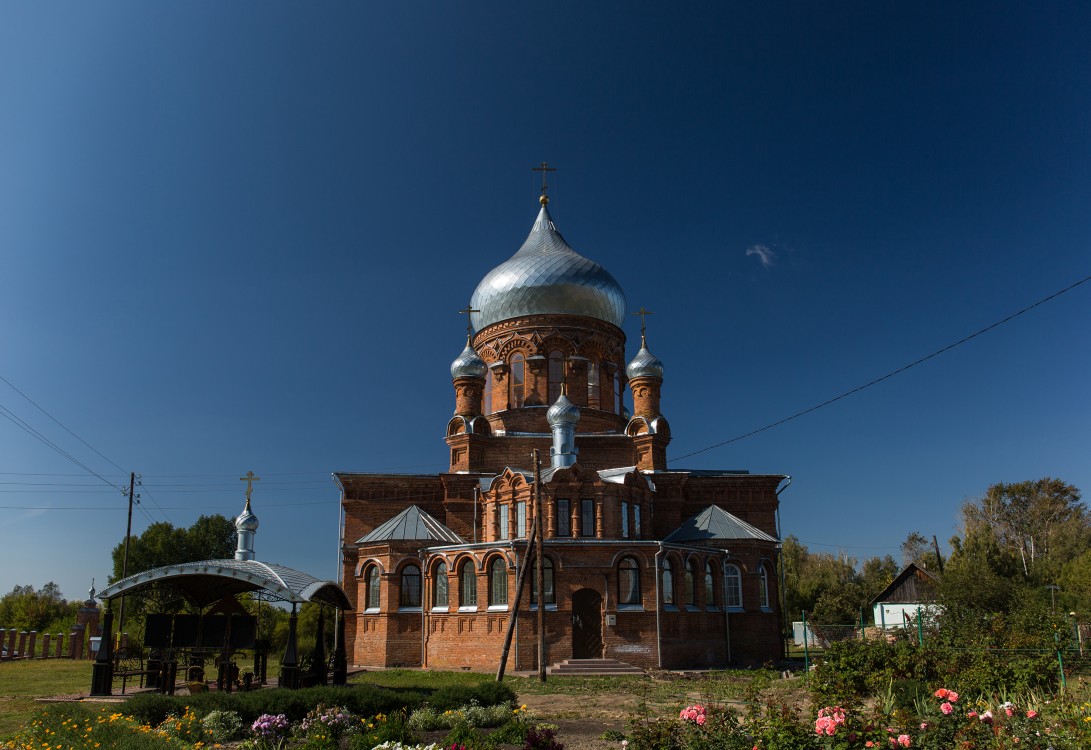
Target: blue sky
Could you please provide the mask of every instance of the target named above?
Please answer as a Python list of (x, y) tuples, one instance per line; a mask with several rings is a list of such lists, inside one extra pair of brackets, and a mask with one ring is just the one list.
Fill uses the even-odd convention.
[[(1091, 274), (1091, 7), (1083, 3), (799, 3), (519, 3), (101, 3), (0, 4), (0, 333), (0, 375), (99, 452), (93, 452), (1, 381), (0, 405), (119, 488), (135, 470), (145, 481), (133, 531), (156, 519), (189, 526), (200, 514), (239, 512), (246, 470), (256, 471), (257, 557), (334, 578), (338, 513), (333, 471), (437, 472), (446, 468), (445, 426), (454, 405), (447, 366), (464, 345), (463, 308), (481, 276), (517, 250), (537, 213), (535, 163), (555, 164), (551, 210), (571, 246), (608, 268), (625, 288), (630, 309), (647, 306), (649, 344), (666, 365), (663, 404), (677, 457), (746, 433), (844, 392), (951, 343)], [(1090, 282), (989, 333), (848, 399), (756, 436), (679, 461), (676, 468), (739, 468), (794, 476), (782, 504), (783, 529), (818, 550), (891, 555), (913, 529), (946, 540), (956, 529), (958, 507), (993, 483), (1055, 476), (1090, 490)], [(109, 549), (125, 534), (122, 494), (5, 418), (0, 428), (0, 590), (54, 580), (73, 599), (110, 573)], [(630, 357), (640, 320), (629, 316)]]

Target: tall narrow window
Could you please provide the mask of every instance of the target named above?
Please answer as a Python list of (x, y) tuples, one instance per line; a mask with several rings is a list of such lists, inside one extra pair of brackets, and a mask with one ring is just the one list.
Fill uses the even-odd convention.
[(725, 607), (732, 608), (742, 608), (741, 574), (740, 570), (737, 566), (728, 564), (725, 569)]
[(558, 499), (556, 502), (555, 525), (555, 536), (560, 537), (571, 537), (571, 512), (570, 501), (567, 499)]
[(673, 572), (670, 562), (665, 558), (661, 564), (662, 597), (664, 605), (674, 605), (674, 591)]
[(600, 364), (596, 362), (590, 362), (588, 365), (587, 377), (588, 389), (587, 404), (589, 408), (599, 409), (600, 403)]
[(493, 390), (495, 386), (495, 380), (493, 368), (488, 368), (486, 374), (486, 381), (483, 400), (484, 398), (483, 408), (484, 414), (489, 414), (493, 413)]
[(769, 609), (770, 605), (769, 588), (768, 571), (766, 566), (763, 563), (760, 567), (759, 580), (759, 600), (760, 606), (764, 609)]
[(624, 557), (619, 564), (618, 593), (619, 604), (623, 606), (638, 606), (642, 605), (640, 585), (640, 570), (639, 565), (633, 557)]
[(621, 535), (624, 539), (629, 537), (629, 502), (621, 501)]
[(476, 576), (472, 560), (466, 560), (461, 565), (459, 569), (460, 597), (460, 607), (469, 608), (476, 608), (477, 602), (477, 587)]
[(710, 562), (706, 562), (704, 578), (704, 587), (706, 599), (706, 607), (711, 608), (715, 608), (717, 596), (714, 584), (713, 568)]
[(403, 568), (401, 575), (401, 581), (399, 607), (404, 608), (416, 608), (421, 607), (421, 569), (415, 565), (408, 565)]
[(509, 364), (510, 369), (509, 376), (510, 389), (509, 392), (509, 408), (520, 408), (524, 405), (525, 387), (525, 364), (524, 355), (517, 353), (511, 356)]
[(639, 504), (634, 504), (633, 509), (633, 522), (634, 537), (639, 539), (641, 536), (641, 508)]
[(439, 562), (434, 569), (433, 581), (433, 608), (446, 610), (449, 603), (447, 569), (444, 562)]
[(687, 607), (696, 607), (697, 598), (696, 593), (696, 585), (694, 569), (696, 562), (692, 561), (685, 566), (684, 575), (685, 601)]
[(379, 574), (378, 566), (372, 565), (368, 569), (365, 575), (366, 599), (367, 604), (366, 609), (371, 610), (378, 610), (380, 605)]
[[(552, 561), (547, 557), (542, 557), (543, 569), (543, 579), (544, 601), (546, 605), (551, 605), (556, 603), (555, 597), (554, 578), (554, 569)], [(531, 605), (537, 605), (538, 601), (537, 582), (536, 570), (532, 570), (528, 573), (531, 579)]]
[(561, 394), (561, 389), (564, 376), (564, 356), (562, 352), (554, 350), (548, 354), (548, 404), (553, 404)]
[(591, 499), (581, 499), (581, 524), (580, 535), (586, 537), (595, 536), (595, 514), (594, 501)]
[(506, 504), (498, 504), (498, 538), (501, 540), (510, 539), (509, 516), (509, 506)]
[(493, 559), (489, 567), (489, 606), (506, 606), (508, 602), (508, 588), (507, 565), (503, 558), (498, 557)]
[(620, 372), (615, 372), (613, 376), (614, 396), (614, 412), (617, 414), (621, 414), (623, 410), (623, 395), (621, 387)]
[(526, 502), (518, 502), (516, 505), (516, 538), (526, 538), (526, 533), (527, 516), (526, 513)]

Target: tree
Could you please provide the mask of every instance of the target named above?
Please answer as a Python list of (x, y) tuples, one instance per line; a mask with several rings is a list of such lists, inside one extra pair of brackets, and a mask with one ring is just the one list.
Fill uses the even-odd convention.
[(1000, 483), (990, 486), (982, 498), (965, 503), (962, 508), (964, 539), (973, 535), (994, 540), (999, 550), (1017, 560), (1024, 580), (1038, 586), (1056, 583), (1065, 562), (1078, 556), (1091, 545), (1091, 517), (1082, 502), (1078, 488), (1055, 478), (1047, 478), (1010, 484)]
[[(201, 516), (189, 529), (177, 528), (167, 522), (152, 523), (141, 535), (132, 537), (130, 541), (127, 574), (131, 575), (146, 570), (173, 564), (209, 559), (232, 558), (236, 544), (236, 534), (233, 522), (222, 515)], [(125, 548), (124, 540), (112, 550), (113, 570), (112, 583), (122, 577)]]
[(48, 582), (37, 592), (32, 585), (16, 586), (12, 591), (0, 598), (0, 626), (22, 630), (47, 631), (65, 629), (75, 618), (79, 603), (66, 601), (56, 583)]

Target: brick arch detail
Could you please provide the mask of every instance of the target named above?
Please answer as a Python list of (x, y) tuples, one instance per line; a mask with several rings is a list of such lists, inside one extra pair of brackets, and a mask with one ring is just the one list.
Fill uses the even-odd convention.
[(654, 565), (654, 554), (649, 558), (647, 554), (639, 550), (633, 549), (628, 549), (616, 552), (610, 563), (610, 567), (616, 570), (622, 559), (626, 557), (631, 557), (637, 560), (640, 565), (644, 568), (651, 569)]
[(385, 575), (385, 569), (381, 562), (376, 558), (367, 558), (358, 562), (355, 571), (355, 577), (358, 578), (362, 577), (363, 570), (370, 565), (375, 565), (379, 570), (380, 575)]

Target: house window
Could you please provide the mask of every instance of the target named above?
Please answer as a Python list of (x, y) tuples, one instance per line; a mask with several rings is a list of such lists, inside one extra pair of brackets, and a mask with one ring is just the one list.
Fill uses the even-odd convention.
[(506, 606), (508, 602), (508, 587), (507, 564), (503, 558), (497, 557), (490, 563), (488, 576), (489, 584), (489, 606)]
[(509, 408), (520, 408), (524, 405), (525, 389), (525, 361), (522, 354), (518, 353), (511, 356), (509, 364), (510, 369), (509, 376)]
[(588, 537), (595, 535), (595, 514), (594, 501), (591, 499), (581, 499), (581, 527), (580, 532), (581, 536)]
[[(543, 589), (545, 593), (544, 601), (547, 606), (555, 604), (554, 569), (552, 561), (547, 557), (542, 557), (543, 577)], [(531, 605), (537, 605), (538, 601), (537, 584), (537, 578), (536, 569), (528, 572), (531, 579)]]
[(508, 539), (510, 536), (509, 521), (509, 507), (505, 504), (500, 504), (498, 507), (499, 522), (498, 520), (498, 539)]
[(564, 376), (564, 356), (562, 352), (554, 350), (548, 354), (548, 404), (552, 404), (560, 397)]
[(697, 600), (695, 567), (696, 567), (695, 561), (691, 561), (685, 568), (684, 576), (685, 602), (688, 607), (696, 607)]
[(633, 557), (625, 557), (619, 562), (618, 595), (618, 601), (621, 606), (642, 606), (642, 600), (640, 586), (640, 570), (639, 565)]
[(741, 571), (736, 565), (730, 564), (725, 567), (725, 606), (729, 608), (742, 608)]
[(770, 604), (769, 589), (768, 570), (766, 566), (761, 564), (759, 574), (759, 602), (762, 609), (770, 609)]
[(415, 565), (408, 565), (403, 568), (401, 575), (401, 584), (400, 591), (399, 606), (403, 608), (419, 608), (421, 605), (421, 569)]
[(639, 539), (641, 536), (641, 508), (639, 504), (633, 504), (633, 523), (634, 537)]
[(621, 501), (621, 535), (624, 539), (629, 537), (629, 502)]
[(571, 537), (571, 516), (570, 501), (567, 499), (558, 499), (556, 502), (555, 525), (555, 535), (558, 537)]
[(710, 562), (706, 562), (705, 568), (704, 583), (706, 602), (706, 607), (713, 608), (716, 606), (716, 590), (714, 584), (713, 568)]
[(674, 605), (674, 592), (673, 571), (670, 563), (667, 559), (663, 559), (661, 566), (662, 596), (664, 605)]
[(433, 608), (440, 609), (447, 609), (449, 600), (448, 589), (447, 569), (444, 562), (439, 562), (436, 566), (434, 571), (433, 598)]
[(526, 537), (526, 524), (527, 520), (526, 513), (526, 502), (518, 502), (516, 505), (516, 523), (517, 525), (516, 538), (522, 538)]
[(600, 389), (600, 364), (596, 362), (590, 362), (588, 366), (587, 379), (588, 388), (587, 403), (588, 407), (596, 409), (599, 408)]
[(460, 595), (460, 607), (467, 608), (476, 608), (477, 602), (477, 587), (476, 576), (472, 560), (466, 560), (461, 565), (459, 569)]
[(368, 610), (378, 610), (380, 605), (379, 576), (378, 566), (372, 565), (367, 570), (365, 574), (365, 597)]

